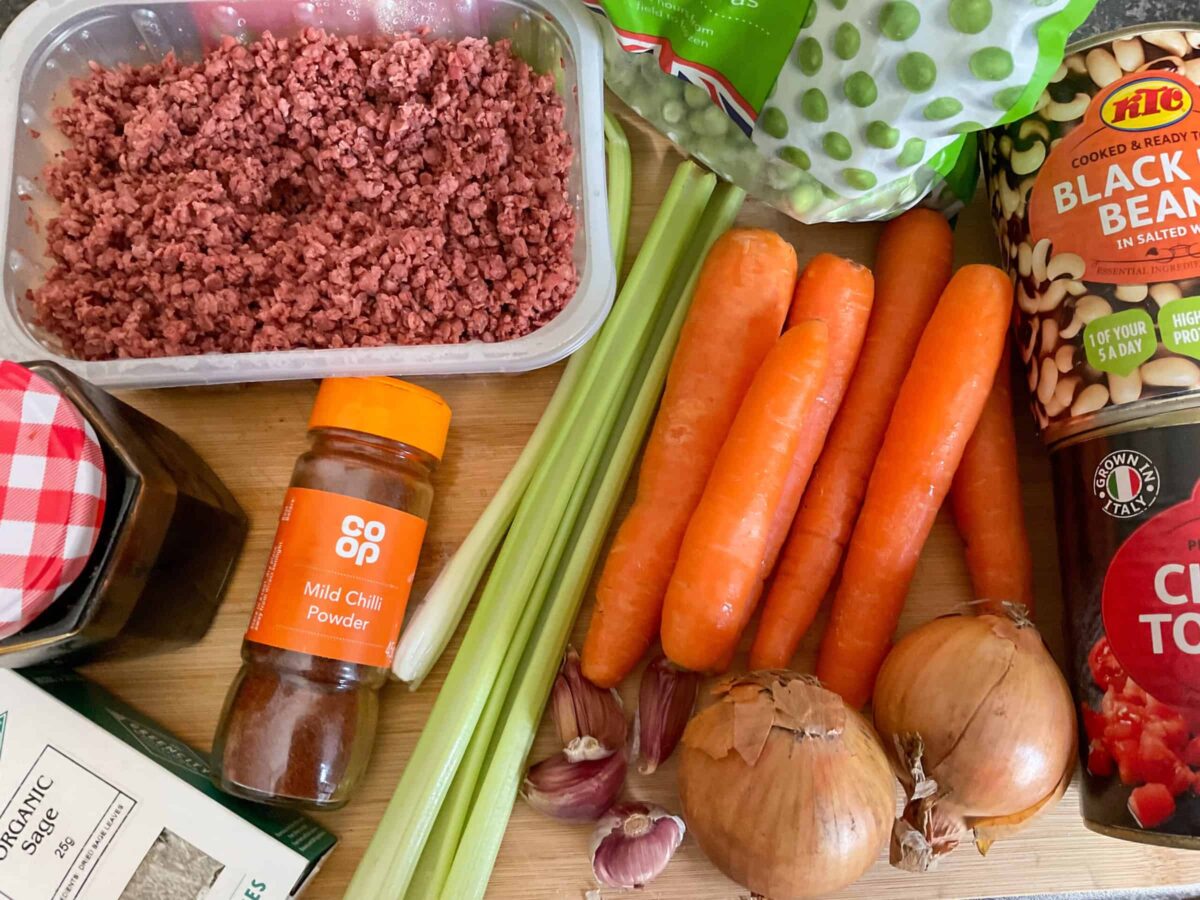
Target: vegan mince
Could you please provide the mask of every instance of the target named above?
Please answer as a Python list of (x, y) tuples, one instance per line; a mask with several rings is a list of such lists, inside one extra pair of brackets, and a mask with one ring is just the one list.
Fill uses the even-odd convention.
[(47, 188), (61, 206), (46, 235), (53, 264), (44, 285), (28, 293), (38, 322), (78, 357), (88, 360), (267, 350), (506, 340), (526, 334), (549, 322), (573, 296), (578, 280), (572, 253), (577, 224), (567, 190), (572, 148), (551, 76), (539, 75), (513, 54), (508, 41), (435, 39), (421, 32), (371, 40), (308, 30), (291, 40), (266, 34), (248, 46), (228, 38), (196, 64), (185, 65), (173, 56), (139, 68), (92, 65), (91, 76), (72, 83), (73, 102), (54, 113), (70, 146), (46, 168)]

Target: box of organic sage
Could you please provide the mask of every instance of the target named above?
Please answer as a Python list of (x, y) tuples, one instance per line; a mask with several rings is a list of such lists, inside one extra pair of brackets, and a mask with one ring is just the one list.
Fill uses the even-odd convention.
[(0, 900), (285, 900), (298, 895), (336, 843), (335, 837), (304, 815), (245, 802), (223, 794), (211, 783), (208, 759), (79, 673), (59, 668), (47, 667), (16, 671), (0, 669)]

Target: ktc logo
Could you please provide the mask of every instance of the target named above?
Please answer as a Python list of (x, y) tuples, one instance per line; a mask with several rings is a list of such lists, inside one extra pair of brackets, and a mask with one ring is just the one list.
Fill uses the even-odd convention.
[(1120, 131), (1139, 131), (1152, 130), (1173, 125), (1184, 118), (1192, 111), (1193, 103), (1191, 94), (1184, 84), (1164, 75), (1135, 78), (1115, 88), (1104, 100), (1100, 110), (1101, 117), (1105, 124)]
[(343, 519), (341, 527), (342, 536), (337, 542), (335, 550), (339, 557), (352, 560), (356, 566), (368, 565), (378, 561), (380, 553), (380, 545), (386, 534), (386, 529), (383, 523), (375, 520), (367, 521), (357, 515), (348, 515)]

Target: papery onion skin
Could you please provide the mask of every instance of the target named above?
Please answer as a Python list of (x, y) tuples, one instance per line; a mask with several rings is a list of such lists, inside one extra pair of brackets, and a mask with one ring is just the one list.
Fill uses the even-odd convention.
[(903, 783), (912, 789), (912, 779), (895, 749), (897, 738), (918, 733), (924, 742), (924, 772), (946, 795), (938, 801), (942, 812), (965, 818), (1011, 816), (1039, 804), (1053, 792), (1074, 759), (1075, 721), (1070, 689), (1035, 628), (1017, 616), (957, 615), (935, 619), (900, 640), (884, 662), (877, 679), (873, 701), (875, 724)]
[[(873, 864), (888, 841), (895, 812), (895, 782), (882, 746), (867, 720), (845, 706), (841, 698), (796, 673), (758, 672), (732, 679), (733, 690), (693, 718), (683, 738), (679, 785), (685, 820), (707, 857), (726, 875), (755, 892), (775, 900), (795, 900), (822, 895), (854, 882)], [(736, 746), (718, 757), (711, 751), (735, 721), (731, 710), (754, 693), (747, 685), (769, 685), (766, 702), (774, 707), (774, 718), (752, 764)], [(792, 693), (783, 700), (769, 698), (772, 683)], [(752, 709), (748, 721), (764, 711)], [(798, 710), (805, 722), (796, 723)]]

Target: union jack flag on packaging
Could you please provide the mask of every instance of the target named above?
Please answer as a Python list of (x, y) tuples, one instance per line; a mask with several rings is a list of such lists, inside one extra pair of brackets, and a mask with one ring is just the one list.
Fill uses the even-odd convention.
[(802, 221), (861, 221), (891, 217), (923, 200), (950, 213), (973, 195), (978, 179), (975, 132), (1025, 115), (1039, 103), (1062, 56), (1068, 36), (1091, 13), (1095, 0), (759, 0), (581, 0), (604, 21), (607, 83), (619, 96), (685, 151), (751, 194)]

